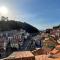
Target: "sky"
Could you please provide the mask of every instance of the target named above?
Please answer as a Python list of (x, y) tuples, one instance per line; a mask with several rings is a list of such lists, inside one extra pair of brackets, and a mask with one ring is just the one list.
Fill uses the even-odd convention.
[(26, 22), (32, 25), (40, 30), (43, 30), (49, 28), (53, 28), (51, 27), (56, 26), (60, 24), (60, 0), (0, 0), (0, 7), (3, 6), (5, 6), (8, 10), (8, 14), (4, 15), (10, 18), (11, 19), (19, 21)]

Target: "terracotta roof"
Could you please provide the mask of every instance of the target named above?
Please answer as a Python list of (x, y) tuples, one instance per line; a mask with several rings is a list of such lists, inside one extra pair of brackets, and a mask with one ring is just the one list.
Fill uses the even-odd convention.
[[(60, 57), (59, 58), (48, 58), (48, 55), (43, 54), (43, 55), (37, 55), (35, 56), (35, 59), (34, 58), (30, 59), (31, 58), (31, 56), (34, 56), (30, 51), (23, 51), (23, 52), (14, 52), (13, 55), (11, 55), (12, 56), (15, 55), (15, 58), (11, 59), (11, 56), (10, 59), (5, 59), (5, 60), (20, 60), (19, 58), (26, 57), (27, 56), (28, 59), (25, 58), (25, 59), (21, 59), (21, 60), (60, 60)], [(59, 55), (60, 56), (60, 55)], [(29, 57), (30, 56), (30, 57)], [(16, 59), (15, 59), (16, 58)]]
[(56, 48), (60, 48), (60, 45), (57, 45)]
[(37, 49), (31, 52), (36, 56), (37, 55), (39, 55), (44, 54), (44, 50), (42, 49)]
[(7, 60), (30, 60), (28, 59), (32, 60), (35, 60), (35, 58), (33, 54), (29, 51), (17, 51), (19, 52), (14, 52), (8, 57), (4, 59)]
[(18, 58), (26, 57), (30, 57), (35, 56), (29, 51), (23, 51), (21, 52), (16, 52), (16, 53), (15, 57)]
[(56, 48), (55, 48), (51, 51), (49, 52), (52, 54), (58, 54), (60, 52), (59, 48), (60, 50), (60, 45), (57, 45)]
[(53, 49), (54, 50), (50, 51), (50, 54), (56, 54), (60, 52), (59, 50)]
[(37, 55), (36, 57), (35, 55), (35, 60), (60, 60), (60, 58), (48, 58), (48, 55)]

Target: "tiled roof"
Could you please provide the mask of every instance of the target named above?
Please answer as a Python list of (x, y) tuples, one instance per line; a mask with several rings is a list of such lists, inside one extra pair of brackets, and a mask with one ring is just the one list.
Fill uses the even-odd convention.
[(48, 55), (37, 55), (36, 57), (35, 55), (35, 60), (60, 60), (60, 58), (48, 58)]
[(25, 60), (27, 59), (28, 60), (28, 59), (35, 60), (35, 58), (33, 54), (29, 51), (20, 51), (16, 52), (13, 52), (10, 56), (5, 59), (6, 60), (15, 60), (13, 59), (18, 60), (22, 59), (20, 60), (24, 59), (22, 60), (26, 59)]
[[(35, 56), (35, 59), (30, 59), (31, 57), (34, 56), (30, 51), (15, 52), (10, 55), (10, 59), (5, 59), (5, 60), (20, 60), (20, 58), (24, 57), (24, 58), (26, 57), (29, 58), (27, 60), (60, 60), (60, 57), (59, 58), (48, 58), (48, 55), (44, 54), (43, 55), (37, 55)], [(11, 59), (12, 57), (13, 59)], [(22, 60), (22, 59), (21, 59)], [(23, 60), (24, 60), (24, 59)], [(26, 60), (26, 59), (25, 60)]]

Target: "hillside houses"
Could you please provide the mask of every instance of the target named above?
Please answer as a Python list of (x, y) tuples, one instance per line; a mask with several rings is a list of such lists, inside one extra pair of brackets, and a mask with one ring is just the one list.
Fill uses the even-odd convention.
[[(25, 38), (26, 40), (29, 35), (30, 34), (26, 32), (26, 31), (22, 29), (19, 31), (15, 30), (11, 31), (0, 32), (0, 55), (1, 53), (2, 55), (1, 50), (3, 51), (6, 51), (6, 48), (9, 46), (12, 48), (16, 48), (18, 50), (20, 47), (21, 46), (23, 45)], [(8, 44), (9, 44), (10, 45), (8, 45)], [(5, 53), (6, 52), (4, 52), (4, 53)], [(4, 54), (3, 53), (3, 55), (4, 55)]]

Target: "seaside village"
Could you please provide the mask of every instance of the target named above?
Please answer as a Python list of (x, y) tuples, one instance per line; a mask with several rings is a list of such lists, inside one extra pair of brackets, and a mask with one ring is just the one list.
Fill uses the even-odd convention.
[(42, 31), (35, 36), (33, 36), (29, 33), (22, 29), (19, 31), (15, 30), (11, 31), (7, 31), (2, 33), (1, 31), (0, 34), (0, 57), (4, 56), (2, 57), (4, 57), (3, 60), (60, 60), (60, 27), (57, 28), (47, 29), (43, 31)]

